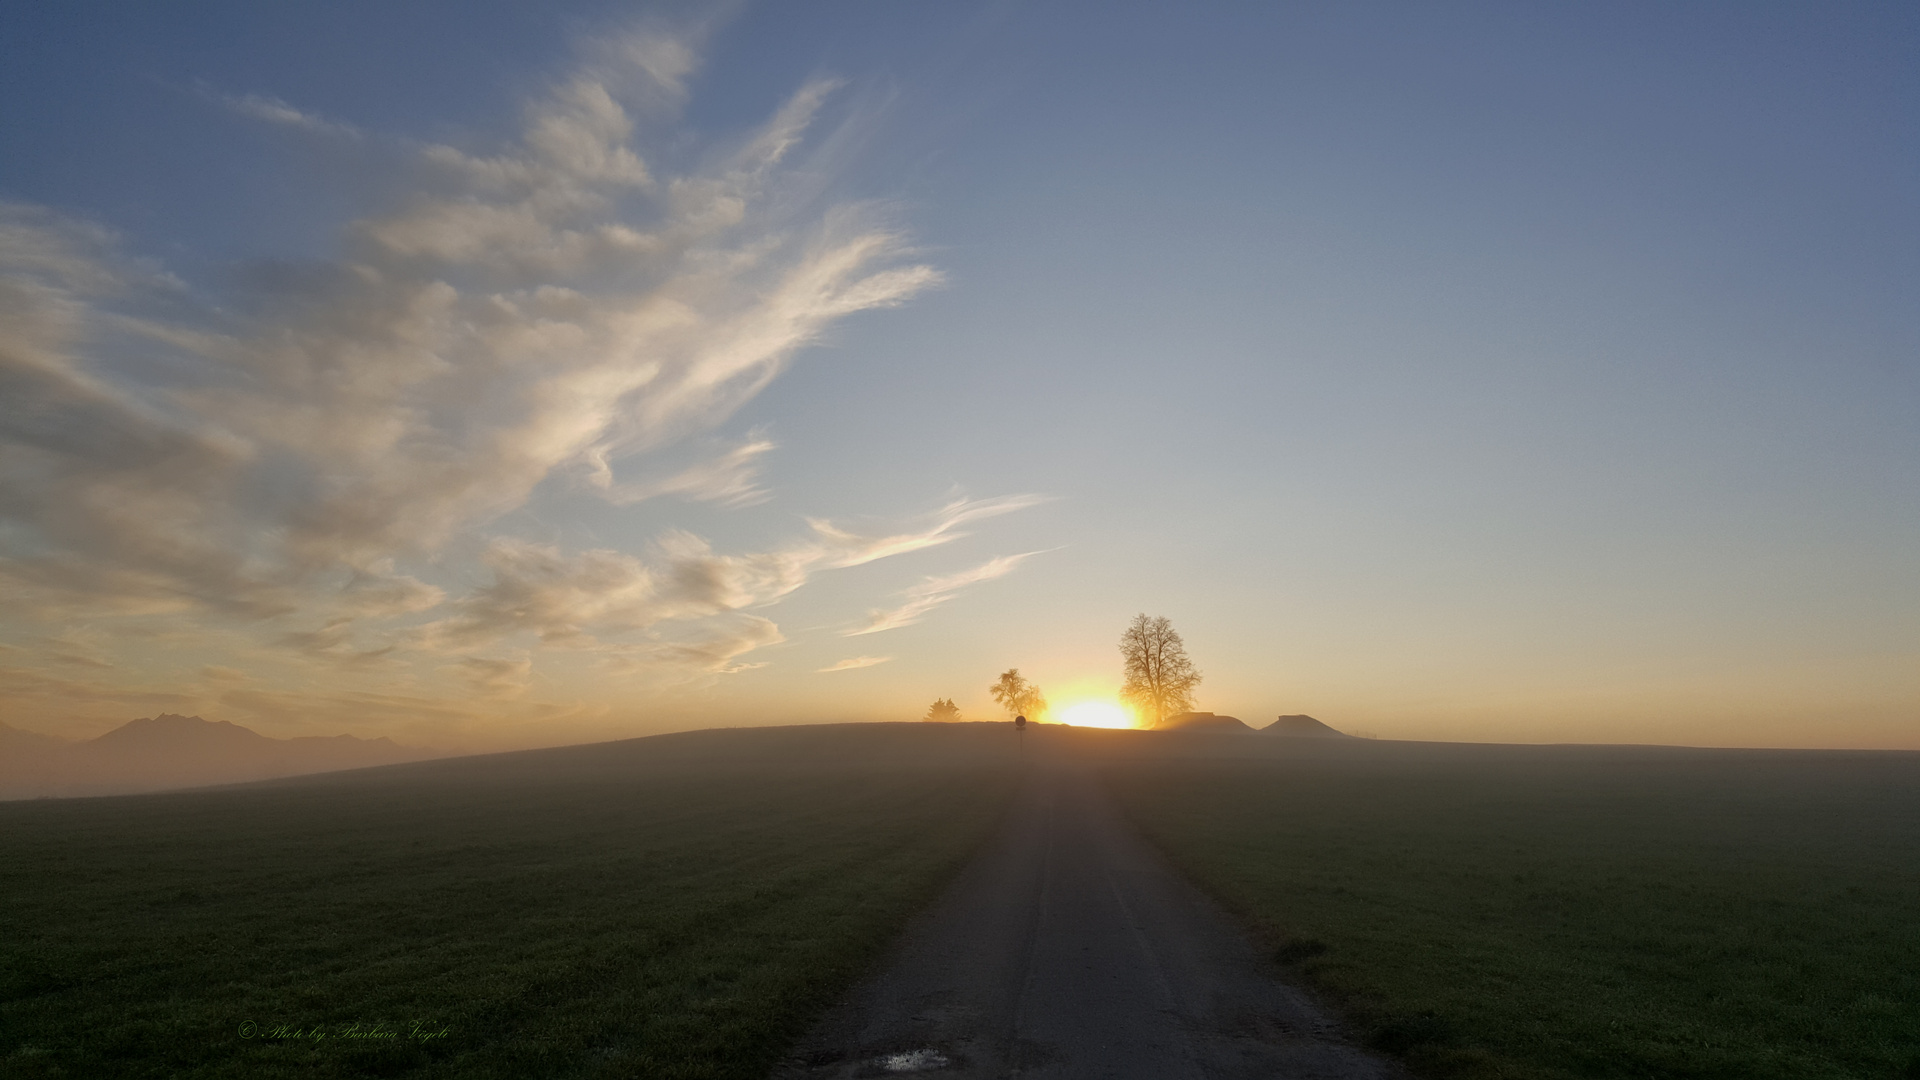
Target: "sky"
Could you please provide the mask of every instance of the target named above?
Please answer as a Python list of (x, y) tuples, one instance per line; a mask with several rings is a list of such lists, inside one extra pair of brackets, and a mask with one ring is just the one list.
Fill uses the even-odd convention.
[(463, 751), (551, 745), (723, 725), (914, 719), (945, 697), (968, 719), (998, 718), (988, 685), (1016, 666), (1059, 707), (1119, 690), (1119, 634), (1136, 613), (1169, 617), (1203, 676), (1196, 707), (1261, 723), (1292, 712), (1386, 739), (1920, 748), (1920, 9), (1909, 3), (1787, 4), (669, 3), (26, 4), (0, 3), (0, 723), (79, 739), (161, 711), (232, 721), (273, 736), (356, 734)]

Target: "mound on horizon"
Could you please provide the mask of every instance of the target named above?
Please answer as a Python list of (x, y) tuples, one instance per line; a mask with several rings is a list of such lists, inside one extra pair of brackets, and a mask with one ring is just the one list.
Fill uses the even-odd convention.
[(1211, 712), (1185, 712), (1164, 719), (1154, 730), (1170, 730), (1216, 732), (1248, 733), (1254, 730), (1236, 717), (1225, 715), (1217, 715)]
[(1292, 737), (1325, 738), (1353, 738), (1345, 733), (1339, 731), (1308, 715), (1302, 714), (1280, 715), (1275, 722), (1260, 729), (1261, 733)]

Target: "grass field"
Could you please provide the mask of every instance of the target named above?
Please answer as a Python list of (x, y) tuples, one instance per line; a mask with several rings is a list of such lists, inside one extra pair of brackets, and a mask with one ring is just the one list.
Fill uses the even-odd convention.
[(403, 766), (198, 793), (0, 804), (0, 1077), (762, 1077), (816, 1010), (851, 980), (982, 839), (1001, 811), (1014, 777), (1006, 728), (856, 726), (700, 733), (601, 746)]
[(1124, 760), (1109, 775), (1127, 810), (1175, 859), (1267, 933), (1279, 957), (1348, 1009), (1361, 1033), (1430, 1076), (1535, 1078), (1700, 1078), (1805, 1080), (1920, 1077), (1920, 755), (1612, 748), (1481, 747), (1356, 742), (1260, 748), (1260, 758)]

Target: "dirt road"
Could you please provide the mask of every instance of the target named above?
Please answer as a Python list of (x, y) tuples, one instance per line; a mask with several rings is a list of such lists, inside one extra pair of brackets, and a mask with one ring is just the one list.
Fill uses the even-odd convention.
[(789, 1080), (924, 1074), (932, 1077), (1181, 1080), (1207, 1078), (1384, 1078), (1404, 1075), (1395, 1067), (1340, 1041), (1328, 1019), (1298, 992), (1276, 981), (1239, 928), (1134, 834), (1085, 768), (1067, 760), (1036, 762), (1002, 831), (933, 907), (916, 919), (881, 970), (826, 1017), (777, 1077)]

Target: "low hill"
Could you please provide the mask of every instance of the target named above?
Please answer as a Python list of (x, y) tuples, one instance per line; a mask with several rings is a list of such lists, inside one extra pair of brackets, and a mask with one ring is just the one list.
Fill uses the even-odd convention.
[(1280, 715), (1275, 722), (1260, 729), (1262, 733), (1291, 737), (1326, 738), (1351, 738), (1351, 736), (1337, 730), (1310, 716), (1302, 714)]
[(241, 782), (419, 760), (440, 756), (436, 751), (401, 746), (386, 738), (364, 739), (349, 735), (275, 739), (225, 721), (208, 721), (200, 717), (164, 714), (132, 721), (91, 740), (77, 742), (24, 732), (0, 724), (0, 799), (117, 794)]
[(1235, 717), (1207, 712), (1185, 712), (1166, 718), (1154, 730), (1168, 730), (1247, 733), (1253, 730), (1242, 721)]

